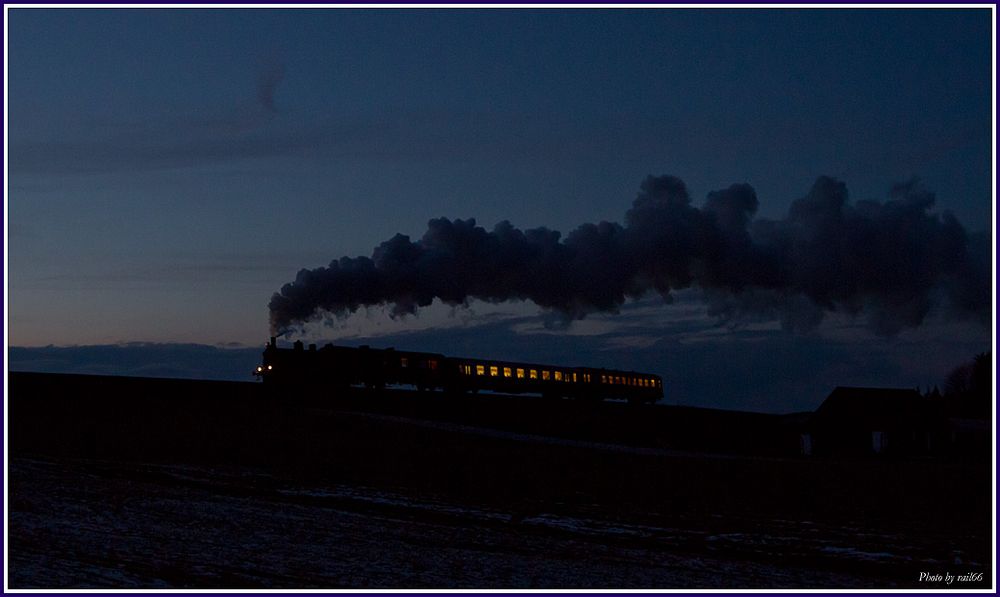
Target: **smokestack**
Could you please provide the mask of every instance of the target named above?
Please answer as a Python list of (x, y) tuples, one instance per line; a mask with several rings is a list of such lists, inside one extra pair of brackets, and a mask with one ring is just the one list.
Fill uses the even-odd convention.
[(273, 295), (269, 305), (272, 330), (280, 334), (325, 314), (346, 315), (368, 305), (389, 304), (393, 315), (410, 314), (438, 299), (449, 305), (462, 305), (473, 299), (488, 301), (527, 300), (572, 319), (596, 312), (614, 312), (628, 300), (656, 291), (669, 303), (674, 291), (695, 286), (703, 291), (708, 312), (724, 320), (764, 316), (779, 320), (789, 329), (811, 328), (829, 312), (865, 315), (872, 330), (886, 336), (920, 324), (933, 308), (990, 322), (990, 259), (978, 240), (973, 245), (967, 232), (950, 213), (933, 214), (934, 196), (914, 181), (893, 186), (885, 203), (870, 201), (849, 202), (845, 184), (832, 178), (819, 177), (808, 194), (794, 202), (783, 220), (755, 218), (759, 202), (754, 188), (744, 183), (709, 193), (702, 208), (694, 207), (685, 184), (675, 176), (647, 177), (622, 224), (603, 222), (582, 225), (565, 236), (545, 228), (519, 230), (504, 220), (488, 231), (471, 220), (432, 219), (423, 237), (415, 242), (400, 233), (376, 247), (370, 257), (341, 257), (327, 267), (301, 270), (295, 280)]

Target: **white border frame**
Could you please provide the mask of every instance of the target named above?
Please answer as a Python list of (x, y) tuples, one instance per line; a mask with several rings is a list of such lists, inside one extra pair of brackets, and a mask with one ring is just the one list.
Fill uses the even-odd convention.
[[(942, 3), (926, 4), (777, 4), (773, 3), (679, 4), (588, 4), (584, 3), (562, 4), (488, 3), (364, 4), (299, 4), (251, 3), (229, 4), (210, 3), (202, 4), (111, 4), (107, 3), (69, 4), (16, 3), (4, 5), (4, 239), (4, 375), (3, 379), (4, 409), (4, 542), (3, 546), (4, 592), (54, 594), (168, 593), (220, 594), (293, 593), (403, 594), (457, 594), (480, 593), (533, 594), (618, 594), (687, 593), (696, 594), (749, 593), (786, 594), (821, 593), (890, 593), (903, 594), (926, 593), (976, 593), (995, 594), (997, 589), (996, 528), (996, 323), (996, 242), (997, 238), (996, 173), (996, 4), (969, 3), (955, 4)], [(993, 525), (992, 532), (993, 558), (992, 588), (988, 589), (826, 589), (639, 589), (635, 590), (593, 589), (530, 590), (518, 589), (390, 589), (386, 590), (356, 589), (305, 590), (225, 589), (203, 590), (177, 589), (9, 589), (8, 534), (8, 402), (8, 262), (9, 248), (7, 190), (8, 178), (8, 55), (8, 11), (12, 8), (138, 8), (209, 9), (213, 8), (332, 9), (412, 9), (445, 8), (503, 9), (509, 8), (560, 9), (595, 9), (599, 8), (642, 9), (698, 8), (703, 9), (834, 9), (857, 8), (873, 9), (970, 8), (990, 9), (992, 16), (991, 58), (992, 62), (992, 158), (991, 173), (992, 207), (991, 225), (993, 249), (992, 270), (993, 297), (992, 306), (992, 355), (994, 400), (992, 470)]]

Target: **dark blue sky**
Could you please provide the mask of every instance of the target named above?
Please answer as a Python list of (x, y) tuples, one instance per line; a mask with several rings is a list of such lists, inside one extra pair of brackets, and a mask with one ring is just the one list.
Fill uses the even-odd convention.
[[(319, 267), (342, 255), (370, 255), (373, 247), (398, 232), (419, 238), (431, 217), (474, 218), (488, 229), (505, 218), (520, 228), (548, 227), (566, 232), (585, 222), (621, 222), (645, 176), (671, 174), (684, 179), (696, 206), (712, 191), (745, 181), (757, 190), (760, 217), (778, 219), (824, 174), (846, 182), (851, 198), (884, 201), (892, 184), (918, 176), (937, 197), (933, 211), (951, 211), (970, 232), (987, 230), (991, 217), (991, 12), (984, 10), (105, 10), (10, 9), (8, 42), (9, 170), (9, 331), (12, 346), (96, 344), (138, 341), (257, 344), (268, 336), (268, 299), (302, 267)], [(675, 373), (664, 362), (686, 361), (675, 341), (690, 336), (726, 351), (754, 330), (719, 328), (703, 309), (663, 307), (655, 300), (626, 308), (622, 318), (602, 317), (556, 329), (531, 305), (474, 306), (459, 313), (443, 307), (397, 322), (376, 308), (329, 329), (316, 324), (309, 335), (331, 339), (403, 334), (419, 350), (420, 336), (503, 324), (494, 350), (504, 352), (501, 336), (546, 341), (532, 359), (569, 360), (584, 338), (610, 367), (635, 359), (659, 373)], [(884, 366), (856, 382), (898, 384), (922, 370), (921, 384), (989, 345), (989, 328), (931, 318), (923, 328), (885, 340)], [(770, 329), (759, 332), (793, 352), (802, 343), (794, 374), (808, 380), (830, 342), (871, 343), (871, 335), (848, 318), (827, 323), (807, 338)], [(631, 309), (645, 318), (640, 334), (628, 316)], [(478, 354), (492, 356), (488, 338)]]

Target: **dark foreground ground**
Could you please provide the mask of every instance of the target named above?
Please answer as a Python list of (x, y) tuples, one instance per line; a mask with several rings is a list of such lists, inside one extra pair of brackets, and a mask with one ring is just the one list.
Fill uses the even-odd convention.
[[(184, 588), (868, 588), (987, 589), (993, 581), (990, 465), (929, 461), (817, 461), (792, 456), (789, 418), (703, 410), (480, 397), (457, 402), (399, 391), (369, 396), (356, 391), (305, 405), (291, 396), (267, 396), (254, 384), (11, 373), (9, 387), (9, 587)], [(920, 581), (922, 573), (954, 577), (953, 583)]]

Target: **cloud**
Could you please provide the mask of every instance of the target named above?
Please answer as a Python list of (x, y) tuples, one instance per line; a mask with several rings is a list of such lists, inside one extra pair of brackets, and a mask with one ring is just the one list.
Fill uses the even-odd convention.
[[(576, 325), (589, 326), (587, 320), (570, 322), (565, 334), (546, 330), (541, 316), (500, 311), (443, 326), (385, 328), (372, 335), (334, 333), (337, 344), (351, 346), (368, 345), (468, 357), (574, 366), (588, 366), (643, 371), (663, 376), (668, 404), (782, 413), (815, 409), (835, 385), (927, 388), (941, 383), (951, 369), (978, 353), (989, 349), (990, 335), (977, 324), (932, 317), (920, 328), (908, 329), (893, 339), (873, 338), (847, 315), (835, 315), (822, 329), (806, 334), (789, 334), (772, 324), (753, 324), (732, 328), (714, 325), (704, 311), (696, 318), (684, 312), (701, 302), (695, 290), (677, 294), (676, 309), (652, 308), (653, 299), (623, 306), (620, 314), (602, 321), (603, 333), (573, 334)], [(9, 370), (122, 375), (137, 375), (246, 381), (261, 358), (262, 348), (171, 344), (134, 343), (119, 345), (27, 348), (10, 347)], [(319, 336), (309, 340), (321, 344), (327, 340)]]
[(135, 265), (124, 264), (115, 268), (107, 269), (99, 264), (90, 264), (86, 271), (77, 270), (56, 274), (24, 273), (19, 283), (19, 288), (38, 288), (49, 290), (103, 289), (129, 287), (176, 287), (180, 285), (203, 284), (260, 284), (290, 270), (292, 258), (273, 255), (251, 254), (225, 256), (213, 255), (201, 258), (187, 257), (173, 261)]
[(262, 66), (258, 73), (257, 88), (257, 98), (262, 108), (270, 114), (276, 114), (278, 111), (275, 102), (275, 94), (279, 85), (283, 80), (285, 76), (285, 67), (283, 63), (273, 61), (266, 65)]
[[(663, 376), (668, 404), (782, 413), (815, 409), (836, 385), (926, 388), (940, 382), (954, 366), (989, 347), (990, 335), (977, 324), (932, 317), (920, 328), (904, 330), (896, 338), (874, 338), (847, 314), (831, 316), (826, 326), (811, 333), (789, 334), (773, 323), (750, 324), (733, 328), (715, 325), (703, 311), (698, 319), (682, 315), (675, 320), (672, 309), (649, 309), (652, 299), (624, 306), (618, 316), (607, 316), (607, 330), (599, 334), (574, 334), (574, 328), (589, 322), (572, 321), (564, 334), (546, 330), (540, 315), (502, 318), (477, 325), (437, 327), (339, 339), (338, 344), (372, 346), (441, 353), (446, 355), (572, 366), (588, 366), (643, 371)], [(697, 290), (677, 294), (680, 312), (698, 303)]]
[[(148, 112), (154, 115), (145, 120), (114, 120), (103, 117), (90, 122), (78, 119), (65, 124), (57, 141), (50, 138), (42, 140), (15, 137), (10, 140), (9, 167), (15, 174), (87, 174), (107, 172), (192, 167), (218, 161), (287, 155), (325, 144), (337, 131), (328, 128), (319, 134), (313, 127), (277, 131), (267, 127), (278, 113), (276, 94), (286, 72), (284, 63), (271, 59), (260, 64), (257, 69), (255, 98), (234, 106), (210, 108), (179, 117), (156, 113), (155, 107)], [(30, 188), (34, 183), (22, 183), (19, 188)]]
[(213, 346), (189, 344), (128, 343), (130, 344), (57, 347), (9, 347), (9, 371), (135, 376), (215, 380), (252, 381), (252, 370), (260, 361), (263, 348), (222, 348)]
[(187, 115), (158, 114), (145, 121), (109, 121), (103, 118), (81, 123), (79, 115), (62, 127), (58, 138), (12, 136), (9, 142), (9, 167), (12, 175), (79, 175), (191, 168), (236, 161), (273, 158), (316, 159), (327, 161), (405, 161), (421, 163), (438, 160), (467, 160), (474, 156), (511, 163), (536, 163), (538, 159), (576, 161), (582, 156), (591, 155), (607, 139), (604, 131), (574, 131), (538, 137), (539, 127), (551, 128), (558, 115), (531, 115), (467, 111), (411, 110), (384, 112), (376, 105), (362, 113), (346, 115), (339, 111), (317, 110), (307, 113), (281, 109), (277, 97), (258, 89), (261, 95), (233, 107), (193, 110)]

